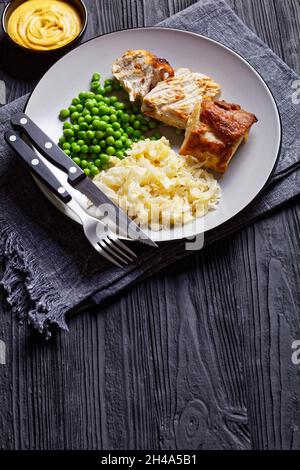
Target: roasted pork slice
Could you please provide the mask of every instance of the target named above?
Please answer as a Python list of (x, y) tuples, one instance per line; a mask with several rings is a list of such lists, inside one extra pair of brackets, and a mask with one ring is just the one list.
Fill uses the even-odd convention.
[(213, 100), (219, 96), (221, 89), (220, 85), (216, 83), (209, 77), (200, 73), (193, 72), (186, 68), (180, 68), (175, 73), (174, 77), (169, 78), (157, 84), (157, 86), (145, 96), (142, 106), (142, 112), (147, 115), (171, 126), (181, 129), (185, 129), (189, 118), (192, 113), (196, 102), (201, 102), (203, 98), (209, 98)]
[(134, 101), (142, 98), (161, 81), (174, 75), (173, 69), (167, 61), (158, 57), (150, 52), (145, 50), (131, 50), (126, 52), (123, 56), (117, 59), (114, 63), (112, 69), (113, 74), (119, 81), (122, 87), (129, 93), (130, 101)]
[(224, 101), (217, 101), (203, 100), (202, 103), (197, 103), (191, 116), (188, 122), (184, 141), (180, 151), (180, 155), (191, 155), (197, 157), (199, 161), (203, 162), (203, 166), (219, 173), (225, 173), (232, 158), (242, 142), (247, 140), (249, 132), (253, 124), (258, 121), (255, 115), (244, 110), (238, 104), (231, 104)]

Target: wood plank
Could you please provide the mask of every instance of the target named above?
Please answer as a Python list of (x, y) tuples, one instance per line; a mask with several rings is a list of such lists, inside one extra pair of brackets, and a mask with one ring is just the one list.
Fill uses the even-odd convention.
[[(0, 447), (4, 449), (202, 449), (300, 448), (300, 414), (299, 369), (291, 363), (291, 343), (299, 334), (299, 227), (300, 211), (298, 205), (294, 205), (162, 272), (109, 303), (71, 319), (69, 333), (60, 333), (48, 344), (15, 323), (0, 294), (0, 336), (7, 344), (8, 367), (0, 366), (0, 380), (3, 398), (0, 410)], [(243, 20), (299, 71), (300, 65), (296, 50), (300, 24), (298, 0), (287, 0), (283, 9), (280, 0), (230, 0)], [(193, 2), (186, 0), (109, 0), (95, 1), (88, 0), (93, 20), (89, 26), (88, 35), (126, 27), (155, 23)], [(10, 100), (33, 85), (12, 80), (7, 76)]]

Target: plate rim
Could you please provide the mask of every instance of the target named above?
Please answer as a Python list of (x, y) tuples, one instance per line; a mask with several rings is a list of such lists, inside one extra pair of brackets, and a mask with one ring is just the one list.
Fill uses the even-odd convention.
[[(105, 36), (113, 35), (128, 31), (154, 30), (165, 31), (171, 31), (182, 34), (195, 36), (217, 45), (226, 50), (240, 59), (255, 73), (262, 82), (270, 94), (276, 109), (279, 123), (279, 144), (277, 154), (272, 168), (264, 184), (254, 197), (235, 214), (230, 217), (226, 220), (222, 222), (210, 229), (201, 231), (193, 235), (193, 237), (202, 234), (209, 234), (214, 231), (221, 228), (237, 217), (257, 200), (267, 186), (273, 175), (278, 164), (282, 148), (283, 136), (283, 129), (282, 118), (278, 104), (273, 92), (263, 77), (250, 62), (237, 52), (220, 42), (205, 35), (190, 31), (183, 30), (178, 28), (158, 26), (139, 26), (141, 27), (129, 28), (123, 28), (119, 30), (100, 34), (85, 41), (74, 47), (51, 65), (51, 66), (42, 76), (37, 82), (28, 97), (24, 105), (24, 112), (25, 114), (30, 101), (30, 100), (36, 89), (49, 71), (67, 56), (80, 47), (90, 42)], [(31, 173), (32, 178), (39, 189), (44, 195), (49, 200), (49, 199), (41, 187), (44, 187), (43, 183), (36, 179), (36, 177)], [(165, 243), (173, 241), (183, 240), (186, 238), (173, 238), (169, 240), (159, 240), (155, 243)], [(78, 220), (70, 218), (67, 214), (58, 207), (57, 207), (67, 218), (82, 225)], [(133, 241), (132, 239), (127, 238), (124, 240)], [(56, 206), (51, 200), (50, 201), (51, 203)]]

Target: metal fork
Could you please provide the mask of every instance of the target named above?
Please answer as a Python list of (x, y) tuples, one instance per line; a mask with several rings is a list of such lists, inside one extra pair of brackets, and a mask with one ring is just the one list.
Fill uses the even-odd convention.
[(116, 235), (111, 232), (108, 226), (98, 219), (87, 214), (81, 207), (72, 197), (67, 191), (65, 187), (60, 183), (50, 169), (28, 144), (24, 142), (20, 136), (15, 132), (5, 131), (5, 140), (15, 151), (20, 158), (29, 166), (30, 170), (36, 174), (48, 187), (54, 194), (58, 198), (70, 208), (80, 219), (82, 223), (86, 237), (97, 252), (114, 264), (120, 267), (126, 265), (133, 260), (136, 256), (124, 243), (120, 241)]
[(85, 235), (88, 240), (96, 251), (111, 262), (120, 267), (131, 262), (138, 256), (131, 250), (110, 230), (108, 226), (99, 220), (85, 212), (73, 198), (68, 204), (68, 205), (80, 219), (82, 223)]

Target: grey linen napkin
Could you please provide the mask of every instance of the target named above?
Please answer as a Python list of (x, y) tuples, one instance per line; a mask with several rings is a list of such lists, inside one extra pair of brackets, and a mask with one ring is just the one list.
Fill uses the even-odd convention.
[[(139, 256), (136, 264), (120, 269), (112, 266), (94, 252), (84, 237), (80, 226), (69, 220), (50, 204), (33, 183), (31, 176), (3, 142), (3, 132), (9, 125), (11, 115), (22, 110), (26, 101), (24, 97), (0, 109), (0, 241), (1, 283), (7, 294), (7, 300), (20, 320), (27, 319), (36, 330), (49, 337), (54, 326), (67, 330), (66, 315), (83, 304), (99, 303), (164, 267), (189, 254), (185, 249), (185, 241), (161, 244), (155, 251), (143, 245), (133, 247)], [(262, 194), (237, 217), (205, 236), (205, 243), (209, 244), (255, 221), (299, 194), (300, 142), (299, 136), (300, 120), (299, 106), (292, 98), (294, 91), (292, 84), (300, 78), (241, 22), (231, 9), (221, 0), (204, 0), (165, 21), (161, 25), (199, 33), (224, 43), (243, 56), (258, 70), (272, 90), (280, 110), (283, 126), (283, 141), (281, 154), (275, 173)]]

